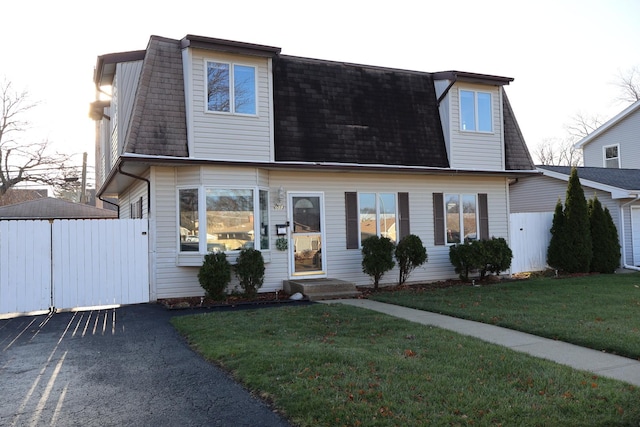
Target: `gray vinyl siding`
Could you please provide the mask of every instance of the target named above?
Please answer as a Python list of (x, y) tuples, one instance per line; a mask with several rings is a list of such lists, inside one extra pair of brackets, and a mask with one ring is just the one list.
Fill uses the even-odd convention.
[[(451, 167), (455, 169), (490, 170), (504, 170), (504, 148), (501, 87), (464, 84), (456, 84), (450, 89), (448, 97), (450, 101), (450, 128), (449, 157)], [(460, 111), (459, 90), (469, 90), (492, 93), (493, 133), (460, 131)]]
[(636, 169), (640, 168), (640, 110), (637, 110), (628, 116), (596, 138), (591, 141), (583, 147), (583, 159), (585, 166), (596, 167), (604, 167), (604, 147), (619, 144), (619, 149), (620, 167), (627, 169)]
[[(188, 103), (187, 110), (190, 114), (187, 118), (190, 142), (190, 147), (194, 147), (190, 157), (237, 161), (270, 161), (272, 157), (272, 124), (270, 59), (213, 53), (194, 49), (190, 56), (185, 54), (185, 58), (190, 58), (190, 85), (186, 85), (191, 92), (186, 98)], [(257, 112), (256, 116), (225, 113), (206, 112), (206, 64), (208, 60), (234, 63), (255, 66), (257, 71), (256, 79), (257, 91)]]
[[(119, 194), (118, 203), (120, 207), (119, 211), (121, 220), (131, 218), (131, 204), (137, 202), (142, 198), (143, 199), (142, 208), (143, 218), (149, 218), (148, 205), (147, 182), (140, 180), (135, 180), (131, 186), (126, 191)], [(148, 179), (148, 172), (141, 176)]]
[(553, 212), (559, 198), (564, 203), (567, 187), (567, 182), (553, 178), (540, 175), (541, 176), (523, 177), (518, 178), (517, 181), (510, 186), (510, 213), (539, 212)]
[[(410, 281), (433, 281), (457, 277), (449, 260), (449, 246), (435, 246), (434, 241), (432, 193), (488, 193), (489, 231), (491, 236), (509, 238), (507, 181), (500, 177), (426, 176), (394, 174), (344, 173), (265, 170), (247, 167), (224, 167), (204, 166), (179, 168), (152, 168), (154, 201), (152, 219), (155, 224), (156, 241), (152, 275), (156, 287), (151, 292), (158, 298), (204, 295), (197, 279), (197, 273), (203, 256), (199, 254), (178, 254), (177, 188), (202, 185), (234, 188), (248, 186), (268, 189), (270, 197), (269, 225), (271, 249), (263, 251), (266, 263), (265, 280), (261, 291), (273, 291), (282, 289), (282, 281), (289, 278), (289, 252), (276, 250), (275, 225), (290, 221), (286, 198), (284, 210), (277, 204), (280, 187), (286, 192), (321, 192), (324, 198), (325, 226), (325, 240), (323, 244), (323, 254), (327, 261), (327, 277), (349, 280), (359, 285), (370, 285), (372, 280), (361, 272), (361, 253), (359, 249), (346, 249), (345, 192), (408, 192), (412, 233), (420, 236), (428, 252), (429, 262), (413, 272)], [(391, 284), (397, 281), (398, 270), (394, 270), (384, 275), (381, 284)]]

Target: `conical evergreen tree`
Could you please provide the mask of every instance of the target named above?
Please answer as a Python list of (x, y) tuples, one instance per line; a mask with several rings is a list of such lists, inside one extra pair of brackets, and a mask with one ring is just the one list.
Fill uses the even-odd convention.
[(564, 265), (563, 258), (565, 251), (566, 253), (565, 243), (566, 239), (564, 237), (564, 215), (562, 203), (560, 199), (558, 199), (555, 209), (551, 230), (551, 238), (547, 253), (547, 264), (555, 269), (562, 270)]
[(607, 242), (609, 231), (608, 225), (606, 222), (604, 211), (600, 202), (596, 196), (588, 201), (588, 206), (592, 244), (592, 258), (590, 267), (592, 272), (611, 273), (607, 267), (608, 261), (607, 252), (609, 249)]
[(607, 237), (603, 245), (607, 246), (606, 256), (607, 260), (605, 272), (612, 273), (621, 265), (621, 247), (619, 241), (618, 231), (614, 223), (609, 210), (605, 206), (604, 211), (605, 222), (608, 230)]
[(568, 273), (586, 273), (590, 271), (590, 265), (592, 257), (592, 246), (588, 208), (583, 189), (579, 181), (578, 173), (576, 168), (572, 168), (571, 174), (569, 180), (565, 202), (564, 216), (565, 222), (565, 236), (568, 249), (565, 258), (565, 262), (562, 270)]

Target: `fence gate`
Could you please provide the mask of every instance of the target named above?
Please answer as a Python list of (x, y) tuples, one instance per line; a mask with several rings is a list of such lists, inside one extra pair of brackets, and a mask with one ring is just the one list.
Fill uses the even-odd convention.
[(0, 221), (0, 315), (11, 313), (26, 313), (50, 309), (67, 309), (117, 304), (149, 302), (148, 242), (148, 221), (143, 219), (124, 219), (120, 220), (73, 220), (37, 221)]
[(547, 266), (546, 260), (547, 250), (551, 237), (550, 229), (553, 221), (553, 212), (544, 212), (540, 213), (516, 213), (510, 214), (510, 244), (513, 254), (511, 269), (511, 273), (515, 273), (544, 270)]

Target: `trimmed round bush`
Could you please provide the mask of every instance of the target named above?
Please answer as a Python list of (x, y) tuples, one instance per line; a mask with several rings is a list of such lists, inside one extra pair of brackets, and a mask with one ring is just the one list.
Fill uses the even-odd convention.
[(417, 267), (427, 262), (428, 257), (426, 248), (424, 247), (420, 238), (416, 235), (410, 234), (401, 239), (395, 249), (395, 257), (397, 261), (399, 269), (399, 279), (398, 284), (401, 285), (405, 283), (412, 271)]
[(237, 259), (237, 262), (235, 266), (235, 273), (239, 280), (240, 285), (246, 295), (252, 297), (256, 295), (258, 290), (263, 285), (265, 270), (264, 260), (261, 251), (251, 248), (246, 248), (241, 251)]
[(380, 237), (376, 235), (365, 239), (362, 243), (362, 271), (373, 278), (374, 284), (374, 289), (378, 289), (379, 282), (383, 275), (394, 267), (395, 263), (393, 259), (393, 255), (395, 246), (392, 240), (386, 237)]
[(231, 280), (231, 266), (226, 257), (223, 251), (218, 253), (210, 253), (205, 255), (203, 263), (198, 273), (198, 278), (199, 282), (205, 291), (207, 296), (215, 300), (220, 300), (224, 299), (226, 295), (225, 291)]

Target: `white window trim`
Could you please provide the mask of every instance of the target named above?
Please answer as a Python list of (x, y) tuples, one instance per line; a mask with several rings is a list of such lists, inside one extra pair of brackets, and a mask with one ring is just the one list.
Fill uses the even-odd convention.
[[(220, 186), (200, 185), (194, 186), (185, 185), (176, 187), (176, 230), (180, 231), (180, 198), (179, 194), (180, 190), (191, 189), (196, 189), (198, 192), (198, 236), (206, 236), (206, 220), (207, 216), (206, 209), (206, 189), (223, 190), (253, 190), (254, 235), (254, 247), (264, 253), (270, 251), (271, 247), (270, 214), (270, 193), (268, 188), (259, 186), (241, 187)], [(260, 229), (261, 225), (261, 221), (254, 219), (260, 219), (260, 192), (265, 191), (267, 195), (267, 210), (267, 237), (270, 243), (269, 248), (263, 249), (260, 244), (261, 236)], [(186, 251), (184, 252), (180, 250), (180, 238), (179, 235), (176, 241), (177, 252), (180, 254), (196, 254), (200, 255), (207, 254), (207, 238), (203, 239), (199, 238), (199, 251)], [(241, 250), (224, 251), (228, 255), (237, 255)]]
[[(469, 133), (492, 134), (494, 133), (495, 126), (494, 121), (494, 95), (492, 92), (465, 88), (458, 88), (458, 106), (459, 122), (458, 127), (460, 132)], [(462, 101), (461, 92), (472, 92), (474, 95), (474, 109), (475, 129), (463, 129), (462, 110)], [(478, 130), (479, 124), (478, 93), (486, 94), (490, 96), (490, 104), (491, 108), (490, 112), (491, 130), (487, 131), (483, 130)]]
[(381, 238), (380, 225), (379, 220), (380, 212), (379, 195), (384, 194), (393, 194), (394, 196), (396, 235), (396, 244), (399, 237), (397, 235), (399, 228), (398, 196), (398, 192), (386, 192), (382, 191), (380, 192), (362, 191), (357, 193), (358, 224), (358, 234), (359, 246), (362, 247), (362, 239), (361, 241), (362, 234), (360, 216), (360, 194), (374, 194), (375, 198), (376, 210), (375, 214), (376, 230), (376, 235)]
[(460, 207), (459, 205), (459, 217), (460, 243), (464, 243), (463, 235), (464, 231), (464, 219), (462, 201), (463, 203), (463, 196), (474, 196), (475, 200), (475, 211), (476, 233), (476, 240), (478, 240), (478, 236), (480, 233), (480, 223), (478, 209), (478, 193), (456, 193), (453, 192), (449, 193), (443, 193), (444, 225), (445, 246), (452, 246), (459, 243), (452, 243), (448, 241), (447, 230), (447, 211), (447, 196), (452, 195), (457, 195), (459, 198)]
[[(204, 112), (208, 114), (234, 115), (238, 116), (253, 117), (259, 116), (258, 87), (258, 65), (242, 62), (233, 62), (226, 60), (218, 60), (210, 58), (204, 59)], [(208, 108), (208, 63), (216, 63), (229, 65), (229, 95), (230, 111), (213, 111)], [(235, 85), (234, 66), (236, 65), (250, 67), (254, 69), (254, 85), (255, 107), (255, 114), (245, 113), (239, 113), (235, 111), (235, 93), (234, 89)]]
[(609, 145), (603, 146), (602, 150), (603, 156), (603, 167), (607, 169), (607, 161), (606, 152), (607, 148), (616, 147), (617, 149), (617, 157), (608, 159), (611, 160), (617, 159), (617, 168), (621, 168), (620, 161), (620, 148), (619, 144), (611, 144)]

